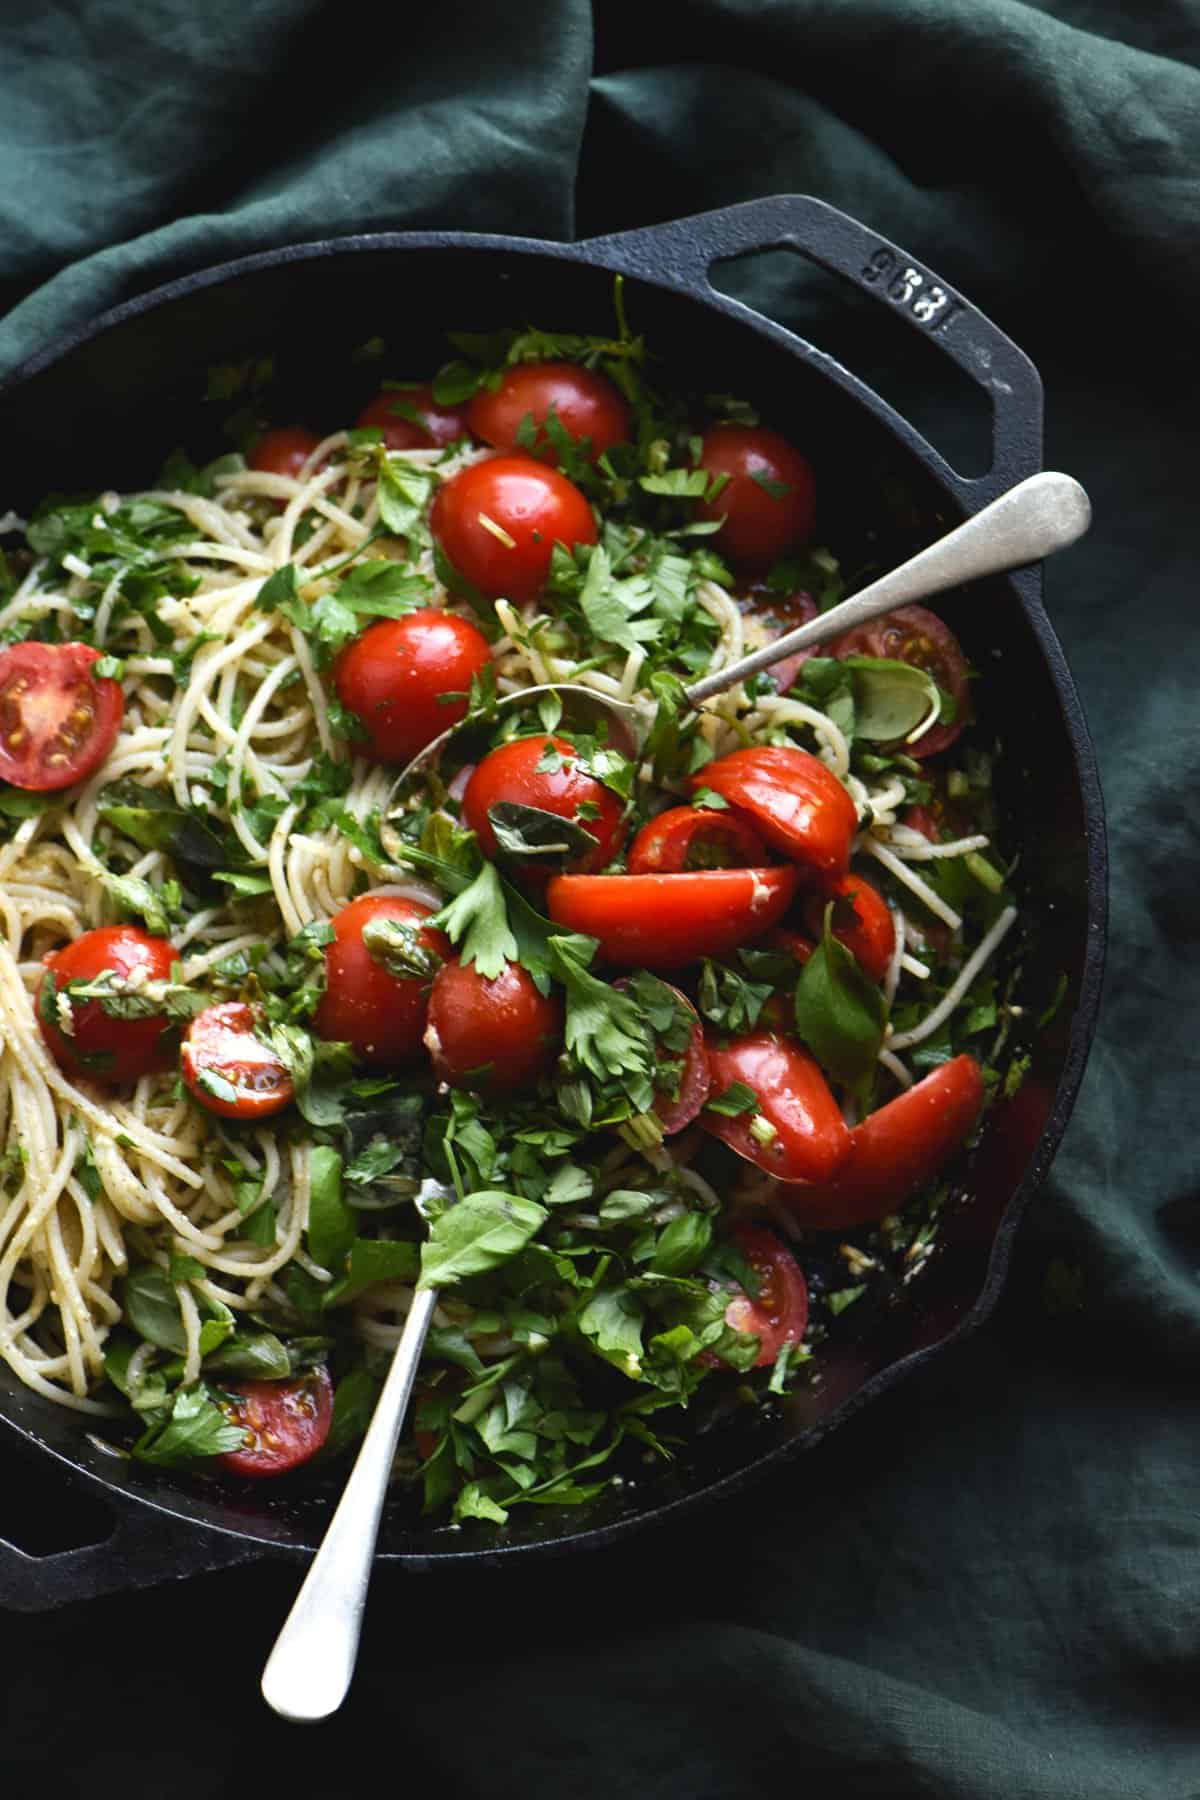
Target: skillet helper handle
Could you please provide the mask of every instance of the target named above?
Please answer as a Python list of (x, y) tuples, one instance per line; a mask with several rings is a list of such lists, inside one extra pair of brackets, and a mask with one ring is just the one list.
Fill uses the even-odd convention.
[(157, 1509), (137, 1504), (118, 1518), (114, 1531), (102, 1541), (46, 1555), (33, 1555), (0, 1537), (0, 1609), (29, 1614), (47, 1612), (67, 1604), (158, 1585), (260, 1558), (264, 1549), (221, 1532), (180, 1523)]
[[(652, 283), (679, 288), (738, 317), (761, 322), (761, 313), (712, 289), (711, 268), (720, 261), (770, 249), (789, 248), (844, 278), (928, 338), (987, 394), (992, 406), (992, 467), (976, 480), (961, 477), (926, 443), (925, 448), (937, 459), (943, 479), (975, 508), (1041, 468), (1043, 403), (1042, 383), (1033, 364), (993, 321), (905, 249), (823, 201), (805, 195), (778, 195), (588, 242), (578, 248), (590, 258)], [(770, 333), (795, 346), (796, 335), (768, 321)], [(918, 435), (893, 411), (893, 420), (910, 437)]]

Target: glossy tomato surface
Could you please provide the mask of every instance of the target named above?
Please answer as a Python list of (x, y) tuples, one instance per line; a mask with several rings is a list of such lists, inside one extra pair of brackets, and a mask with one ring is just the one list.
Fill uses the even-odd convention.
[(850, 1133), (828, 1083), (814, 1058), (797, 1044), (765, 1031), (723, 1041), (710, 1035), (708, 1048), (714, 1101), (739, 1082), (754, 1092), (758, 1102), (757, 1112), (726, 1116), (708, 1108), (700, 1115), (703, 1128), (781, 1182), (826, 1181), (836, 1173), (850, 1152)]
[(809, 1307), (807, 1284), (799, 1264), (777, 1236), (766, 1227), (745, 1225), (735, 1229), (732, 1238), (757, 1280), (757, 1295), (742, 1294), (732, 1299), (725, 1312), (726, 1323), (734, 1329), (760, 1338), (761, 1347), (756, 1366), (773, 1365), (784, 1346), (802, 1342), (807, 1327)]
[(710, 763), (689, 780), (692, 790), (707, 786), (727, 800), (773, 848), (829, 883), (847, 872), (852, 841), (857, 830), (857, 813), (853, 800), (836, 776), (815, 756), (791, 746), (758, 746), (735, 751)]
[(303, 467), (322, 440), (314, 433), (300, 425), (267, 430), (258, 438), (247, 458), (249, 469), (298, 478)]
[(770, 859), (764, 842), (746, 821), (733, 812), (699, 807), (672, 807), (658, 815), (641, 828), (630, 847), (627, 861), (629, 874), (676, 873), (702, 869), (764, 866)]
[(434, 399), (431, 385), (422, 384), (382, 389), (364, 409), (355, 422), (357, 428), (376, 428), (382, 430), (386, 447), (390, 452), (418, 448), (443, 447), (469, 434), (464, 409), (440, 405)]
[(225, 1002), (206, 1008), (192, 1020), (184, 1035), (181, 1051), (181, 1074), (193, 1097), (210, 1112), (235, 1120), (256, 1120), (277, 1113), (290, 1103), (294, 1094), (293, 1081), (278, 1053), (256, 1034), (257, 1016), (249, 1005), (241, 1002)]
[(228, 1418), (248, 1433), (245, 1447), (222, 1454), (216, 1461), (229, 1472), (253, 1478), (282, 1475), (306, 1462), (322, 1448), (329, 1434), (333, 1407), (333, 1386), (327, 1370), (321, 1365), (289, 1379), (235, 1382), (221, 1387), (221, 1405)]
[[(335, 940), (325, 948), (326, 987), (314, 1017), (314, 1028), (324, 1040), (349, 1043), (357, 1057), (368, 1065), (381, 1068), (402, 1065), (420, 1056), (426, 1024), (430, 989), (439, 964), (453, 953), (445, 934), (424, 924), (433, 910), (422, 902), (397, 895), (365, 894), (345, 907), (330, 920)], [(410, 928), (415, 939), (416, 962), (428, 961), (421, 973), (400, 976), (390, 972), (382, 953), (373, 954), (364, 941), (364, 928), (390, 919)]]
[[(781, 593), (770, 590), (761, 584), (754, 584), (741, 601), (741, 610), (760, 623), (770, 640), (781, 638), (817, 616), (818, 605), (811, 595), (803, 591)], [(823, 648), (819, 647), (799, 651), (773, 664), (767, 672), (774, 681), (780, 693), (786, 694), (792, 688), (803, 665), (814, 655), (823, 654)]]
[(446, 963), (435, 978), (431, 992), (425, 1041), (437, 1076), (452, 1086), (501, 1093), (528, 1087), (551, 1068), (562, 1040), (563, 1006), (557, 995), (541, 996), (528, 972), (517, 963), (508, 964), (497, 978), (487, 980), (474, 965), (455, 960)]
[(93, 673), (101, 652), (80, 643), (53, 645), (25, 641), (0, 648), (0, 779), (29, 791), (58, 791), (85, 779), (98, 769), (111, 752), (124, 715), (124, 697), (120, 682)]
[(109, 1085), (124, 1084), (169, 1067), (174, 1059), (170, 1022), (165, 1016), (118, 1019), (105, 1011), (100, 1000), (70, 1002), (71, 1031), (62, 1030), (61, 995), (71, 982), (92, 982), (110, 972), (124, 983), (167, 982), (178, 956), (168, 941), (128, 924), (93, 929), (44, 959), (60, 998), (51, 1023), (45, 976), (41, 980), (37, 1012), (42, 1037), (65, 1073)]
[[(619, 390), (604, 375), (566, 361), (517, 364), (505, 371), (496, 390), (484, 388), (473, 397), (466, 412), (471, 430), (490, 445), (506, 450), (522, 448), (556, 462), (555, 446), (543, 427), (552, 411), (567, 435), (585, 448), (593, 461), (614, 445), (630, 437), (630, 412)], [(536, 433), (534, 443), (519, 444), (518, 435), (527, 419)]]
[(769, 429), (719, 424), (704, 434), (699, 465), (711, 474), (729, 477), (714, 499), (700, 503), (699, 512), (703, 518), (725, 521), (711, 541), (721, 553), (740, 568), (763, 570), (787, 552), (801, 547), (811, 537), (816, 517), (815, 480), (808, 460), (782, 436)]
[(822, 936), (825, 906), (832, 901), (832, 934), (849, 949), (872, 980), (880, 983), (886, 974), (895, 948), (895, 931), (890, 909), (877, 888), (856, 874), (848, 874), (834, 883), (826, 894), (810, 896), (804, 904), (804, 919), (815, 941)]
[(585, 496), (560, 472), (527, 455), (499, 455), (464, 468), (438, 489), (430, 517), (434, 537), (458, 574), (489, 598), (505, 597), (519, 603), (535, 597), (545, 583), (556, 541), (568, 547), (597, 542), (596, 522)]
[(925, 670), (953, 700), (957, 711), (952, 722), (935, 724), (912, 743), (905, 741), (903, 749), (916, 758), (929, 758), (955, 743), (970, 718), (968, 665), (954, 632), (935, 614), (923, 606), (915, 605), (898, 609), (833, 641), (824, 653), (839, 659), (855, 654), (905, 662)]
[(662, 970), (680, 968), (705, 956), (721, 957), (761, 935), (782, 918), (796, 890), (797, 874), (790, 866), (752, 869), (719, 869), (680, 874), (561, 876), (551, 879), (546, 892), (547, 910), (555, 922), (598, 939), (603, 957), (614, 964)]
[[(610, 862), (620, 849), (624, 835), (624, 805), (615, 793), (587, 772), (571, 742), (563, 738), (541, 735), (502, 744), (484, 756), (471, 775), (463, 795), (463, 818), (476, 834), (482, 851), (490, 859), (498, 857), (524, 876), (538, 883), (556, 872), (590, 873)], [(594, 849), (545, 857), (509, 855), (499, 845), (490, 815), (491, 808), (515, 805), (553, 814), (582, 828), (594, 841)]]
[(438, 609), (425, 608), (397, 620), (379, 620), (343, 649), (334, 667), (334, 685), (339, 701), (360, 720), (369, 737), (371, 750), (381, 762), (405, 763), (466, 714), (471, 682), (490, 662), (490, 648), (481, 631), (468, 620)]

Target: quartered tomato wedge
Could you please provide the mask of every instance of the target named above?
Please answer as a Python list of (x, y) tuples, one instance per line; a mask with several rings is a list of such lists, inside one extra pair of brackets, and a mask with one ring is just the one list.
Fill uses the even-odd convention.
[[(129, 924), (91, 930), (45, 958), (47, 970), (52, 973), (56, 989), (53, 1009), (48, 1002), (45, 976), (39, 991), (38, 1018), (42, 1036), (64, 1072), (106, 1084), (123, 1084), (168, 1067), (173, 1059), (169, 1033), (173, 1027), (165, 1015), (123, 1019), (106, 1012), (100, 1000), (72, 1001), (68, 985), (112, 974), (124, 983), (167, 982), (177, 955), (168, 941)], [(64, 995), (71, 1029), (64, 1030)]]
[(181, 1073), (194, 1098), (208, 1110), (233, 1120), (255, 1120), (274, 1114), (290, 1104), (294, 1094), (292, 1078), (278, 1054), (255, 1034), (256, 1016), (250, 1005), (242, 1002), (225, 1002), (207, 1008), (194, 1018), (185, 1033), (181, 1049)]
[(713, 1100), (718, 1098), (739, 1082), (753, 1091), (758, 1100), (757, 1111), (728, 1116), (706, 1108), (699, 1119), (705, 1130), (720, 1138), (738, 1154), (782, 1182), (829, 1180), (844, 1162), (850, 1150), (850, 1132), (820, 1067), (806, 1050), (769, 1032), (760, 1032), (723, 1042), (710, 1035), (708, 1045)]
[(935, 614), (921, 605), (902, 607), (833, 641), (824, 653), (838, 659), (855, 654), (906, 662), (925, 671), (955, 700), (957, 710), (953, 722), (936, 724), (913, 742), (902, 745), (906, 753), (923, 760), (953, 745), (964, 729), (969, 713), (968, 667), (955, 633)]
[(386, 447), (390, 452), (418, 448), (443, 447), (469, 434), (464, 410), (440, 405), (434, 399), (431, 387), (426, 384), (407, 387), (385, 388), (369, 403), (356, 420), (357, 428), (375, 427), (382, 430)]
[(307, 1462), (322, 1448), (329, 1434), (333, 1407), (333, 1386), (327, 1370), (321, 1365), (291, 1379), (235, 1382), (222, 1387), (219, 1404), (231, 1422), (243, 1427), (247, 1434), (246, 1447), (219, 1455), (217, 1462), (229, 1472), (255, 1478), (281, 1475)]
[(25, 641), (0, 648), (0, 779), (30, 791), (59, 791), (87, 778), (104, 762), (113, 747), (124, 713), (124, 697), (120, 682), (93, 674), (101, 652), (80, 643), (53, 645)]
[(846, 1229), (887, 1216), (931, 1180), (971, 1133), (983, 1106), (984, 1088), (980, 1067), (973, 1057), (962, 1055), (932, 1071), (924, 1079), (871, 1114), (850, 1132), (849, 1154), (833, 1178), (790, 1188), (781, 1196), (800, 1224), (816, 1229)]
[(736, 1331), (759, 1337), (761, 1347), (755, 1366), (772, 1366), (784, 1346), (801, 1342), (807, 1327), (809, 1309), (807, 1283), (799, 1264), (776, 1235), (766, 1227), (745, 1225), (734, 1230), (733, 1240), (758, 1280), (758, 1295), (740, 1294), (729, 1302), (725, 1315), (726, 1323)]
[(805, 923), (816, 940), (822, 936), (824, 907), (833, 898), (832, 934), (849, 949), (872, 980), (880, 983), (886, 974), (895, 948), (895, 931), (890, 909), (876, 888), (856, 874), (850, 874), (833, 883), (827, 894), (811, 896), (806, 900), (803, 911)]
[[(630, 414), (624, 399), (613, 383), (597, 372), (566, 361), (518, 364), (505, 371), (496, 389), (483, 388), (471, 401), (466, 413), (472, 431), (486, 442), (505, 450), (525, 448), (549, 461), (558, 461), (554, 445), (544, 428), (551, 411), (576, 445), (586, 442), (588, 456), (593, 460), (630, 436)], [(527, 419), (536, 433), (533, 443), (520, 444), (519, 436)]]
[(551, 1067), (562, 1040), (563, 1008), (558, 996), (543, 996), (521, 964), (510, 963), (493, 979), (485, 978), (474, 965), (455, 960), (448, 961), (435, 977), (430, 995), (425, 1040), (436, 1076), (451, 1086), (497, 1093), (529, 1087)]
[(773, 848), (830, 882), (847, 873), (851, 844), (857, 829), (857, 813), (850, 795), (833, 773), (815, 756), (791, 746), (761, 746), (738, 750), (716, 760), (689, 779), (692, 790), (708, 786), (729, 802)]
[(627, 855), (629, 874), (674, 873), (703, 869), (764, 866), (769, 860), (765, 844), (749, 824), (733, 812), (697, 807), (672, 807), (656, 816), (638, 832)]
[(612, 963), (658, 970), (679, 968), (705, 957), (722, 957), (759, 936), (782, 918), (796, 890), (797, 872), (788, 866), (748, 869), (721, 869), (672, 874), (555, 876), (545, 892), (549, 915), (558, 925), (598, 938), (603, 956)]

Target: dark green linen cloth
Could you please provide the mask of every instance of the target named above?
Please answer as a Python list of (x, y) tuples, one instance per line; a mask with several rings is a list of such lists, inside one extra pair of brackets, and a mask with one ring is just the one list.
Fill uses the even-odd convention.
[[(1198, 810), (1195, 322), (1200, 293), (1200, 9), (1190, 0), (1125, 7), (1116, 0), (759, 0), (495, 6), (484, 0), (374, 14), (310, 0), (75, 0), (52, 8), (8, 0), (0, 17), (0, 372), (70, 324), (171, 274), (271, 245), (348, 231), (435, 225), (580, 237), (783, 190), (816, 193), (898, 240), (993, 315), (1040, 363), (1048, 394), (1047, 462), (1082, 478), (1096, 505), (1092, 537), (1049, 570), (1048, 597), (1096, 735), (1112, 831), (1113, 919), (1105, 1013), (1078, 1109), (1048, 1185), (1021, 1234), (1013, 1281), (985, 1330), (747, 1496), (595, 1557), (519, 1573), (378, 1581), (357, 1685), (343, 1716), (315, 1734), (297, 1734), (261, 1711), (256, 1676), (296, 1581), (290, 1568), (258, 1566), (34, 1620), (0, 1619), (8, 1695), (0, 1766), (70, 1796), (105, 1786), (195, 1798), (280, 1784), (316, 1796), (382, 1781), (457, 1796), (727, 1800), (777, 1793), (924, 1800), (1192, 1800), (1200, 1794), (1200, 1174), (1197, 1166)], [(904, 381), (885, 333), (860, 308), (847, 322), (778, 254), (736, 273), (743, 294), (885, 380)], [(934, 442), (954, 403), (919, 394)]]

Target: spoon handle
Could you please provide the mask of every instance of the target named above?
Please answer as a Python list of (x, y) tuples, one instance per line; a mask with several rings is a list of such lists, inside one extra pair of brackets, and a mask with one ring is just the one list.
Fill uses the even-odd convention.
[(1075, 542), (1088, 529), (1092, 509), (1081, 484), (1065, 474), (1047, 471), (1032, 476), (1005, 493), (974, 516), (865, 589), (815, 619), (688, 687), (687, 696), (695, 705), (772, 666), (777, 661), (827, 641), (900, 606), (926, 598), (967, 581), (1031, 564)]
[(437, 1289), (417, 1290), (370, 1425), (327, 1532), (265, 1666), (261, 1685), (264, 1697), (277, 1714), (294, 1722), (312, 1722), (329, 1717), (340, 1705), (352, 1680), (375, 1545), (392, 1463), (421, 1352), (438, 1299)]

